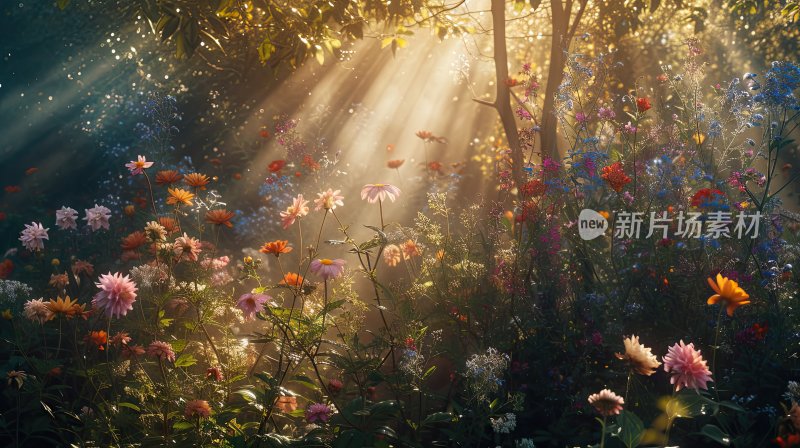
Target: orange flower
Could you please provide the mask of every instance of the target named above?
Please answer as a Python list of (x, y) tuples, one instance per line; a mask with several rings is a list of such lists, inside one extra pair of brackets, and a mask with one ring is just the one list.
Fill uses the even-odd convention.
[(121, 248), (125, 251), (134, 251), (147, 243), (147, 239), (144, 233), (140, 231), (134, 231), (134, 232), (123, 238), (121, 244)]
[(157, 184), (162, 186), (166, 185), (170, 185), (179, 182), (183, 176), (175, 170), (164, 170), (156, 172), (155, 180)]
[(58, 289), (65, 289), (68, 284), (68, 278), (66, 274), (52, 274), (49, 283), (49, 285)]
[(708, 283), (716, 293), (708, 298), (707, 304), (712, 305), (718, 303), (720, 300), (726, 304), (728, 316), (732, 316), (736, 308), (742, 305), (750, 304), (749, 295), (739, 286), (737, 282), (721, 275), (717, 273), (716, 282), (710, 278), (707, 279)]
[(442, 165), (440, 162), (436, 161), (433, 161), (428, 164), (429, 169), (433, 171), (440, 172), (441, 168), (442, 170)]
[(403, 253), (403, 258), (407, 260), (414, 256), (420, 256), (421, 253), (417, 244), (413, 240), (409, 239), (401, 245), (402, 255)]
[(276, 400), (275, 407), (282, 412), (287, 414), (295, 411), (298, 407), (297, 399), (293, 396), (279, 396)]
[(181, 204), (190, 206), (193, 205), (192, 200), (195, 195), (186, 190), (178, 188), (173, 189), (169, 187), (168, 191), (170, 196), (166, 200), (167, 204), (176, 205), (181, 205)]
[(397, 169), (404, 164), (404, 159), (398, 159), (396, 160), (391, 160), (387, 162), (387, 167), (391, 169)]
[(284, 285), (291, 286), (295, 286), (295, 287), (299, 286), (303, 283), (304, 279), (302, 276), (296, 273), (288, 272), (290, 273), (285, 274), (283, 280), (281, 280), (279, 284)]
[(98, 331), (91, 331), (86, 339), (87, 343), (91, 342), (91, 343), (95, 345), (97, 349), (101, 351), (105, 350), (105, 345), (108, 341), (108, 336), (106, 332), (102, 330)]
[(619, 193), (625, 185), (631, 182), (631, 178), (626, 175), (620, 162), (613, 162), (615, 163), (602, 168), (600, 177), (609, 183), (611, 187), (615, 192)]
[(129, 217), (135, 216), (134, 215), (136, 210), (135, 205), (131, 204), (127, 205), (123, 208), (123, 210), (124, 214)]
[(13, 271), (14, 267), (14, 263), (9, 259), (4, 259), (0, 264), (0, 279), (5, 279), (9, 277)]
[(235, 216), (235, 213), (224, 209), (217, 209), (215, 210), (209, 210), (206, 214), (205, 220), (211, 224), (218, 225), (224, 225), (229, 228), (234, 227), (230, 220)]
[(275, 241), (264, 243), (264, 244), (259, 251), (266, 254), (273, 254), (278, 257), (282, 254), (292, 252), (293, 248), (288, 246), (288, 241), (284, 240), (275, 240)]
[(69, 296), (65, 296), (65, 298), (58, 297), (54, 300), (50, 299), (47, 306), (51, 313), (55, 315), (61, 314), (69, 318), (73, 318), (76, 314), (77, 300), (72, 300)]
[(35, 167), (30, 167), (32, 168), (28, 168), (25, 172), (26, 175), (29, 176), (34, 174), (39, 171), (39, 168)]
[(180, 231), (180, 227), (178, 223), (174, 218), (170, 217), (159, 217), (158, 222), (166, 231), (169, 234), (175, 233)]
[(186, 184), (191, 187), (197, 189), (205, 190), (207, 184), (211, 181), (206, 175), (198, 173), (191, 173), (185, 175), (183, 179)]

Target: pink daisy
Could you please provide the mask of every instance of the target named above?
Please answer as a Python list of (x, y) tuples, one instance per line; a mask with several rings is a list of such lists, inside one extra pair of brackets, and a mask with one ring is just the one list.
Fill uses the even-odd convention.
[(702, 389), (707, 390), (707, 382), (712, 380), (710, 371), (707, 366), (707, 362), (702, 357), (700, 351), (695, 350), (693, 343), (686, 345), (682, 340), (668, 349), (668, 353), (663, 358), (664, 366), (664, 370), (672, 374), (670, 381), (676, 388), (676, 392), (680, 390), (684, 387), (697, 390)]
[(319, 210), (323, 209), (328, 210), (332, 210), (339, 206), (343, 206), (343, 201), (342, 201), (344, 197), (339, 194), (342, 190), (333, 190), (329, 188), (325, 191), (318, 194), (318, 198), (314, 202), (316, 206), (314, 210)]
[(77, 229), (77, 222), (78, 212), (70, 207), (62, 206), (61, 209), (56, 211), (56, 225), (62, 230)]
[(155, 163), (151, 162), (148, 162), (144, 156), (138, 155), (137, 161), (132, 161), (124, 165), (130, 170), (131, 175), (136, 175), (144, 173), (144, 169), (149, 168)]
[(43, 240), (49, 240), (48, 232), (49, 228), (44, 228), (41, 223), (32, 222), (31, 224), (25, 224), (25, 228), (21, 231), (19, 239), (25, 248), (31, 251), (41, 251), (44, 247)]
[(41, 297), (40, 299), (30, 300), (25, 303), (23, 310), (25, 317), (32, 321), (42, 324), (52, 319), (54, 316), (48, 305)]
[(341, 276), (344, 271), (345, 260), (341, 259), (316, 259), (311, 262), (309, 267), (312, 272), (320, 276), (325, 280), (329, 280)]
[(597, 393), (593, 394), (588, 397), (588, 401), (602, 416), (607, 417), (613, 415), (619, 415), (623, 408), (624, 399), (608, 389), (604, 389)]
[(306, 418), (309, 423), (319, 422), (326, 423), (329, 419), (332, 412), (331, 408), (325, 404), (321, 403), (314, 403), (309, 406), (306, 411)]
[(116, 316), (125, 316), (129, 310), (132, 310), (132, 305), (136, 300), (136, 293), (137, 289), (136, 284), (132, 281), (128, 275), (124, 276), (120, 273), (111, 274), (110, 272), (99, 277), (99, 282), (95, 284), (101, 290), (94, 297), (92, 301), (93, 307), (104, 311), (109, 318)]
[(189, 236), (184, 232), (182, 236), (176, 239), (173, 248), (174, 253), (178, 259), (193, 261), (197, 261), (199, 253), (201, 252), (201, 243), (199, 240)]
[(91, 228), (93, 232), (102, 228), (109, 230), (110, 227), (109, 220), (111, 216), (111, 211), (106, 207), (95, 204), (95, 207), (89, 209), (85, 209), (86, 216), (83, 218)]
[(246, 320), (252, 320), (255, 316), (255, 314), (264, 310), (264, 304), (272, 299), (272, 297), (266, 294), (246, 293), (239, 298), (236, 303), (237, 307), (244, 312)]
[(398, 187), (388, 184), (366, 184), (361, 191), (361, 196), (362, 200), (366, 199), (370, 203), (376, 203), (378, 200), (383, 201), (388, 197), (393, 203), (400, 194), (400, 190)]
[(280, 213), (283, 228), (286, 229), (294, 223), (297, 218), (305, 216), (309, 213), (308, 201), (304, 199), (302, 194), (299, 194), (293, 201), (292, 205), (288, 206), (286, 210)]
[(172, 347), (169, 343), (155, 340), (147, 348), (147, 354), (154, 357), (158, 358), (163, 361), (175, 361), (175, 354)]

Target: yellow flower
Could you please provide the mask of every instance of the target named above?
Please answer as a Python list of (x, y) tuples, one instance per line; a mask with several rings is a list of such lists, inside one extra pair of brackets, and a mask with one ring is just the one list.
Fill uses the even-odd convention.
[(50, 298), (47, 308), (55, 315), (62, 314), (68, 317), (68, 318), (72, 318), (76, 313), (75, 308), (77, 304), (77, 300), (72, 300), (69, 296), (65, 296), (65, 298), (58, 297), (54, 300)]
[(4, 320), (12, 320), (13, 316), (13, 315), (10, 309), (6, 309), (0, 314)]
[(710, 296), (707, 302), (710, 305), (718, 303), (721, 299), (727, 306), (727, 315), (732, 316), (736, 308), (742, 305), (750, 304), (749, 295), (739, 286), (737, 282), (721, 275), (717, 273), (716, 282), (710, 278), (706, 279), (716, 294)]
[(179, 205), (181, 204), (190, 206), (194, 203), (191, 202), (195, 195), (192, 193), (186, 190), (178, 188), (173, 189), (169, 187), (168, 191), (170, 196), (166, 199), (167, 204), (175, 205)]

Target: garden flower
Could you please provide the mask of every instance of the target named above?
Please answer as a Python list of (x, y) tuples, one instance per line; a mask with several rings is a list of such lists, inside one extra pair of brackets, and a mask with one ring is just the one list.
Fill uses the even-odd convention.
[(41, 223), (32, 222), (31, 224), (25, 224), (25, 228), (21, 231), (19, 239), (22, 243), (24, 247), (30, 251), (38, 251), (43, 250), (44, 246), (43, 240), (49, 240), (48, 232), (49, 228), (44, 228)]
[(56, 211), (56, 226), (63, 230), (77, 229), (77, 222), (78, 212), (70, 207), (62, 206), (62, 208)]
[(637, 98), (636, 103), (637, 109), (639, 113), (643, 113), (650, 109), (652, 107), (649, 98), (645, 97), (640, 97), (642, 98)]
[(402, 166), (405, 160), (403, 159), (399, 159), (395, 160), (391, 160), (387, 162), (387, 167), (391, 169), (397, 169), (401, 166)]
[(341, 380), (335, 379), (331, 379), (328, 381), (327, 388), (328, 392), (332, 395), (336, 395), (341, 391), (344, 386)]
[(57, 289), (65, 289), (68, 284), (68, 278), (66, 274), (52, 274), (49, 281), (49, 285)]
[(149, 241), (153, 242), (165, 240), (167, 235), (167, 231), (165, 227), (158, 222), (154, 221), (149, 221), (146, 225), (144, 229), (145, 234)]
[(127, 332), (117, 332), (111, 339), (111, 344), (118, 347), (129, 344), (132, 339)]
[(268, 166), (268, 170), (273, 173), (277, 173), (283, 169), (286, 164), (285, 160), (273, 160)]
[(309, 213), (308, 201), (304, 199), (302, 194), (299, 194), (293, 201), (292, 205), (288, 206), (286, 210), (281, 212), (280, 213), (283, 228), (286, 229), (294, 223), (296, 219), (305, 216)]
[(604, 389), (597, 393), (593, 394), (588, 397), (588, 401), (602, 416), (606, 417), (614, 415), (618, 415), (623, 408), (624, 399), (608, 389)]
[(627, 362), (632, 370), (637, 373), (648, 376), (652, 375), (661, 364), (657, 360), (656, 356), (652, 354), (651, 349), (640, 344), (638, 336), (632, 335), (631, 337), (623, 339), (625, 350), (625, 355), (617, 353), (616, 357)]
[(421, 253), (417, 244), (413, 240), (409, 239), (406, 242), (402, 243), (401, 249), (403, 255), (403, 259), (407, 260), (415, 256), (421, 256)]
[(625, 185), (631, 182), (631, 178), (627, 176), (623, 170), (622, 163), (620, 162), (613, 162), (615, 163), (602, 168), (600, 177), (609, 183), (611, 187), (615, 192), (619, 193)]
[(296, 397), (292, 396), (279, 396), (276, 401), (275, 406), (277, 409), (284, 413), (291, 413), (297, 409), (298, 405)]
[(158, 223), (163, 227), (165, 231), (169, 234), (175, 233), (180, 231), (180, 227), (178, 223), (174, 218), (170, 217), (158, 217)]
[(695, 350), (693, 343), (687, 345), (682, 341), (669, 348), (668, 354), (663, 357), (664, 365), (664, 370), (672, 375), (670, 381), (676, 388), (676, 392), (685, 387), (692, 389), (702, 389), (707, 390), (707, 382), (712, 380), (710, 371), (707, 366), (707, 362), (702, 357), (700, 351)]
[(173, 248), (175, 256), (180, 260), (197, 261), (199, 253), (201, 252), (201, 241), (189, 236), (184, 232), (182, 236), (176, 239)]
[(323, 209), (328, 210), (332, 210), (339, 206), (343, 206), (343, 202), (342, 200), (344, 197), (338, 194), (342, 191), (329, 189), (318, 194), (318, 198), (314, 202), (316, 206), (314, 210), (319, 210)]
[(23, 371), (18, 371), (12, 370), (7, 372), (7, 383), (10, 387), (12, 384), (16, 385), (17, 389), (21, 389), (24, 383), (25, 379), (27, 379), (27, 374)]
[(271, 296), (265, 294), (249, 293), (244, 294), (237, 300), (236, 305), (239, 309), (243, 311), (246, 320), (251, 320), (255, 317), (256, 313), (260, 312), (264, 310), (264, 304), (273, 299)]
[(398, 265), (402, 259), (402, 251), (397, 245), (391, 244), (384, 248), (383, 256), (385, 263), (392, 267), (394, 267)]
[(148, 162), (144, 156), (138, 154), (137, 161), (132, 161), (124, 165), (130, 170), (131, 175), (143, 174), (145, 169), (149, 168), (153, 166), (154, 162)]
[(156, 172), (155, 183), (162, 186), (166, 185), (170, 185), (179, 182), (183, 176), (175, 170), (164, 170)]
[(24, 304), (23, 310), (25, 317), (32, 321), (42, 324), (50, 320), (54, 317), (47, 304), (41, 299), (29, 300)]
[(285, 274), (283, 278), (279, 284), (283, 285), (292, 286), (298, 287), (303, 284), (304, 280), (303, 276), (296, 273), (288, 272), (290, 273)]
[(69, 296), (65, 296), (65, 298), (57, 297), (55, 300), (51, 298), (47, 304), (48, 309), (54, 316), (61, 315), (71, 318), (75, 316), (76, 310), (77, 300), (72, 300)]
[(224, 376), (220, 368), (216, 366), (211, 367), (207, 368), (206, 373), (206, 378), (211, 379), (218, 382), (223, 380)]
[(260, 248), (259, 252), (267, 254), (272, 254), (278, 257), (282, 254), (288, 253), (292, 251), (292, 247), (288, 247), (288, 241), (284, 240), (275, 240), (275, 241), (264, 243), (264, 245)]
[(144, 245), (148, 242), (145, 234), (141, 231), (134, 231), (134, 232), (123, 238), (121, 243), (121, 247), (124, 251), (135, 250)]
[(398, 187), (388, 184), (366, 184), (361, 191), (361, 196), (362, 200), (366, 200), (370, 203), (376, 203), (378, 200), (385, 201), (387, 197), (393, 202), (399, 196), (401, 191)]
[(707, 207), (721, 204), (725, 200), (725, 196), (723, 192), (717, 189), (703, 188), (697, 191), (692, 197), (690, 205), (694, 207)]
[(145, 348), (140, 345), (123, 345), (121, 349), (121, 354), (124, 359), (129, 359), (137, 357), (143, 355), (145, 352)]
[(224, 209), (218, 209), (214, 210), (209, 210), (206, 214), (205, 218), (207, 222), (216, 225), (221, 226), (223, 225), (229, 228), (233, 227), (231, 220), (235, 215), (235, 213)]
[(184, 182), (189, 186), (193, 188), (202, 190), (206, 190), (206, 185), (211, 181), (205, 174), (195, 173), (188, 173), (183, 178)]
[(726, 305), (728, 316), (732, 316), (736, 308), (742, 305), (750, 304), (749, 295), (739, 286), (737, 282), (721, 275), (718, 273), (716, 277), (716, 282), (710, 278), (707, 279), (708, 283), (716, 293), (708, 298), (707, 304), (712, 305), (721, 301)]
[(306, 420), (310, 423), (318, 422), (322, 423), (326, 423), (329, 419), (332, 412), (331, 408), (325, 404), (321, 403), (315, 403), (310, 405), (306, 412)]
[(178, 188), (168, 188), (169, 197), (166, 199), (166, 203), (172, 205), (185, 205), (189, 206), (193, 205), (192, 199), (194, 198), (194, 194), (186, 190)]
[(201, 418), (208, 418), (211, 414), (211, 410), (210, 406), (208, 402), (204, 400), (192, 400), (187, 402), (184, 412), (185, 417), (190, 418), (196, 417)]
[(120, 272), (113, 274), (110, 273), (99, 276), (99, 282), (95, 284), (101, 290), (94, 297), (92, 301), (93, 307), (104, 311), (109, 318), (116, 316), (125, 316), (129, 310), (133, 309), (132, 305), (136, 300), (136, 293), (137, 289), (136, 284), (132, 281), (128, 275), (123, 276)]
[(109, 220), (111, 216), (111, 211), (107, 207), (96, 205), (90, 209), (85, 209), (86, 216), (83, 218), (94, 232), (102, 228), (109, 230), (110, 227)]
[(345, 260), (341, 259), (316, 259), (311, 262), (309, 267), (312, 272), (320, 276), (325, 280), (329, 280), (341, 276), (344, 271)]
[(169, 343), (156, 340), (151, 343), (147, 348), (147, 354), (163, 361), (168, 361), (175, 362), (175, 354), (172, 347)]
[(516, 415), (513, 413), (506, 413), (505, 415), (497, 418), (490, 418), (490, 422), (494, 432), (497, 434), (509, 434), (515, 430), (516, 426)]
[(608, 107), (600, 107), (598, 111), (598, 118), (602, 120), (607, 121), (613, 120), (616, 116), (615, 112), (610, 108)]
[(87, 343), (92, 343), (98, 351), (105, 351), (105, 346), (108, 341), (108, 336), (106, 331), (101, 330), (99, 331), (92, 331), (87, 335), (86, 340)]

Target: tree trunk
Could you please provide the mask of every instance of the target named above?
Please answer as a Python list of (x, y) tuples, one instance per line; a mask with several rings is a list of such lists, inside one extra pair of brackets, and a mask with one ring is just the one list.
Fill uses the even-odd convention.
[(569, 20), (571, 12), (571, 2), (567, 2), (570, 10), (565, 10), (560, 0), (552, 0), (551, 4), (552, 14), (552, 29), (550, 57), (545, 95), (542, 111), (542, 117), (540, 135), (540, 150), (542, 158), (560, 159), (560, 152), (558, 146), (558, 122), (555, 112), (555, 97), (558, 89), (563, 79), (563, 73), (566, 63), (565, 47), (569, 40)]

